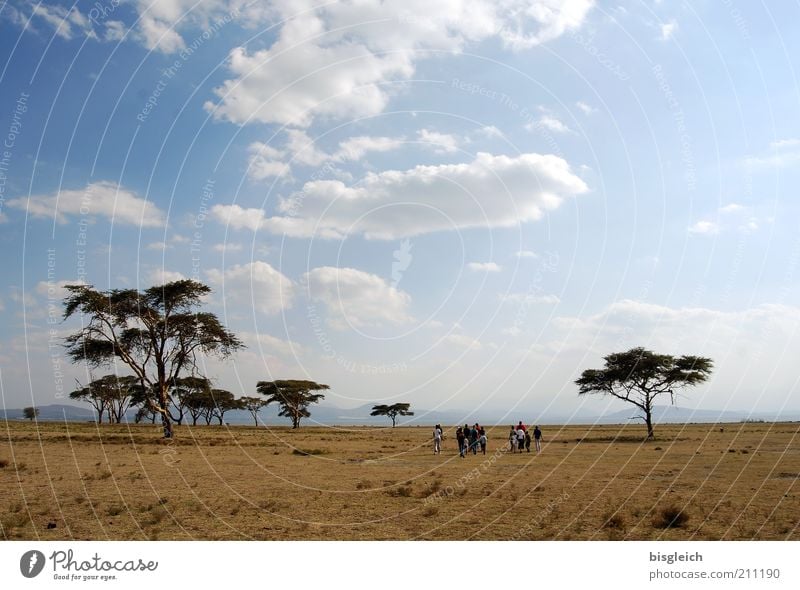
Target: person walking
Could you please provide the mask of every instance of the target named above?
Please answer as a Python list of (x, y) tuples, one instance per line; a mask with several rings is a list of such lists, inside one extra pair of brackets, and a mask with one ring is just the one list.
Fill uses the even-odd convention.
[(459, 450), (459, 454), (462, 459), (465, 455), (465, 436), (464, 431), (461, 426), (457, 428), (456, 434)]
[(478, 437), (479, 437), (478, 430), (478, 424), (476, 423), (470, 430), (470, 448), (474, 455), (477, 455)]
[(434, 454), (439, 454), (441, 451), (441, 442), (443, 433), (440, 425), (438, 424), (434, 427), (433, 437), (433, 441), (434, 445), (433, 446)]
[(509, 449), (512, 453), (516, 451), (517, 443), (517, 436), (516, 431), (513, 425), (510, 427), (509, 438)]
[(516, 431), (517, 441), (517, 446), (520, 453), (523, 452), (524, 447), (525, 443), (525, 430), (520, 423)]
[(529, 430), (525, 430), (525, 446), (526, 452), (530, 453), (531, 441), (531, 434)]
[(536, 452), (539, 453), (541, 450), (542, 433), (538, 425), (534, 428), (534, 439)]
[(483, 427), (480, 427), (479, 432), (479, 442), (481, 449), (482, 454), (484, 455), (486, 454), (487, 438), (485, 430)]

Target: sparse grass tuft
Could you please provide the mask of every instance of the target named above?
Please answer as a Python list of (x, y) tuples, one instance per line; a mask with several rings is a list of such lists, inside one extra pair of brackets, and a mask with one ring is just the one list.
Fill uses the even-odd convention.
[(430, 517), (434, 516), (439, 513), (439, 508), (436, 506), (429, 506), (422, 511), (422, 515), (425, 517)]
[(9, 465), (9, 461), (6, 459), (0, 459), (0, 469), (5, 468)]
[(686, 512), (674, 505), (670, 505), (656, 512), (652, 523), (655, 528), (661, 528), (665, 529), (670, 528), (682, 528), (689, 520), (689, 516)]
[(124, 508), (118, 505), (109, 506), (106, 512), (108, 516), (117, 516), (123, 512)]
[(291, 452), (295, 455), (305, 456), (316, 455), (323, 455), (328, 453), (328, 451), (323, 449), (313, 448), (315, 449), (301, 449), (297, 448)]

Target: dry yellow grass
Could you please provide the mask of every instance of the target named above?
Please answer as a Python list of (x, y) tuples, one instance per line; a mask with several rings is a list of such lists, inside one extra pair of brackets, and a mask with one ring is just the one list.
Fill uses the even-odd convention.
[(658, 441), (643, 443), (641, 426), (547, 427), (542, 455), (503, 452), (507, 426), (490, 429), (488, 454), (459, 458), (450, 431), (442, 455), (433, 456), (429, 428), (328, 428), (178, 427), (175, 441), (162, 441), (158, 427), (11, 422), (0, 424), (0, 538), (127, 540), (156, 539), (368, 539), (800, 539), (800, 425), (795, 423), (664, 426), (657, 428)]

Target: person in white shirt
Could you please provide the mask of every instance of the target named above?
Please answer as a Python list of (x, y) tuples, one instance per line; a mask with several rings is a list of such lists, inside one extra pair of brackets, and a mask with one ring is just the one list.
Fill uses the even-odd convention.
[(517, 443), (517, 447), (519, 450), (519, 452), (523, 452), (525, 444), (525, 430), (519, 427), (516, 431)]
[(433, 435), (434, 447), (434, 454), (439, 454), (441, 451), (441, 442), (443, 433), (441, 427), (438, 423), (434, 429)]

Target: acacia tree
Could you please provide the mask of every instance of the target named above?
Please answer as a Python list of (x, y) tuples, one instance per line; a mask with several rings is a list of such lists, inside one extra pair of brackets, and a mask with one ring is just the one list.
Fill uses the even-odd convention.
[(301, 418), (311, 417), (307, 407), (325, 398), (323, 394), (312, 392), (330, 389), (328, 385), (304, 380), (279, 380), (271, 382), (263, 381), (257, 383), (257, 391), (266, 397), (266, 405), (272, 403), (278, 403), (280, 407), (279, 416), (291, 418), (293, 430), (299, 428)]
[(258, 415), (261, 409), (265, 407), (268, 403), (265, 399), (251, 396), (243, 396), (238, 400), (242, 409), (247, 410), (252, 416), (254, 418), (255, 426), (258, 427)]
[[(201, 376), (189, 376), (176, 379), (170, 392), (170, 416), (173, 421), (178, 424), (182, 424), (185, 415), (189, 410), (189, 405), (192, 395), (198, 392), (210, 392), (211, 388), (210, 380)], [(175, 413), (171, 412), (174, 408)]]
[(388, 416), (392, 421), (392, 427), (395, 428), (397, 416), (413, 416), (414, 412), (409, 411), (410, 407), (410, 403), (397, 403), (390, 405), (374, 405), (370, 414), (372, 416)]
[(85, 362), (92, 367), (109, 365), (114, 361), (120, 361), (127, 365), (139, 380), (143, 388), (154, 393), (148, 400), (150, 407), (160, 415), (165, 439), (173, 436), (172, 422), (169, 412), (169, 388), (184, 371), (195, 372), (199, 354), (212, 354), (224, 359), (243, 346), (240, 340), (223, 326), (214, 314), (199, 311), (203, 297), (211, 292), (209, 287), (193, 280), (180, 280), (149, 288), (141, 292), (134, 289), (119, 289), (99, 291), (88, 285), (71, 285), (66, 287), (70, 294), (65, 298), (64, 320), (79, 312), (84, 318), (83, 328), (66, 338), (67, 351), (73, 362)]
[(639, 417), (645, 421), (648, 432), (648, 439), (654, 439), (652, 412), (655, 399), (661, 394), (668, 393), (674, 405), (675, 399), (675, 391), (683, 387), (694, 386), (706, 381), (711, 373), (713, 362), (709, 358), (694, 356), (682, 356), (677, 358), (670, 355), (658, 354), (638, 346), (626, 352), (614, 354), (604, 357), (605, 365), (603, 369), (586, 369), (575, 383), (579, 386), (579, 395), (596, 393), (613, 396), (636, 406), (643, 413)]
[(32, 421), (37, 418), (40, 412), (39, 408), (33, 407), (25, 407), (23, 410), (23, 416), (24, 418)]
[(223, 425), (224, 418), (224, 414), (229, 411), (241, 408), (240, 402), (235, 398), (234, 394), (229, 391), (220, 389), (212, 389), (211, 393), (210, 416), (218, 418), (219, 425)]
[(70, 399), (91, 404), (97, 413), (97, 418), (98, 424), (102, 424), (103, 420), (103, 416), (107, 409), (108, 401), (101, 393), (98, 389), (89, 386), (81, 387), (80, 383), (77, 383), (79, 388), (73, 391), (69, 395)]
[(98, 421), (102, 423), (102, 414), (106, 412), (109, 423), (120, 423), (128, 409), (137, 404), (143, 397), (141, 383), (135, 376), (120, 376), (109, 374), (90, 382), (87, 386), (70, 393), (70, 398), (90, 403), (98, 412)]

